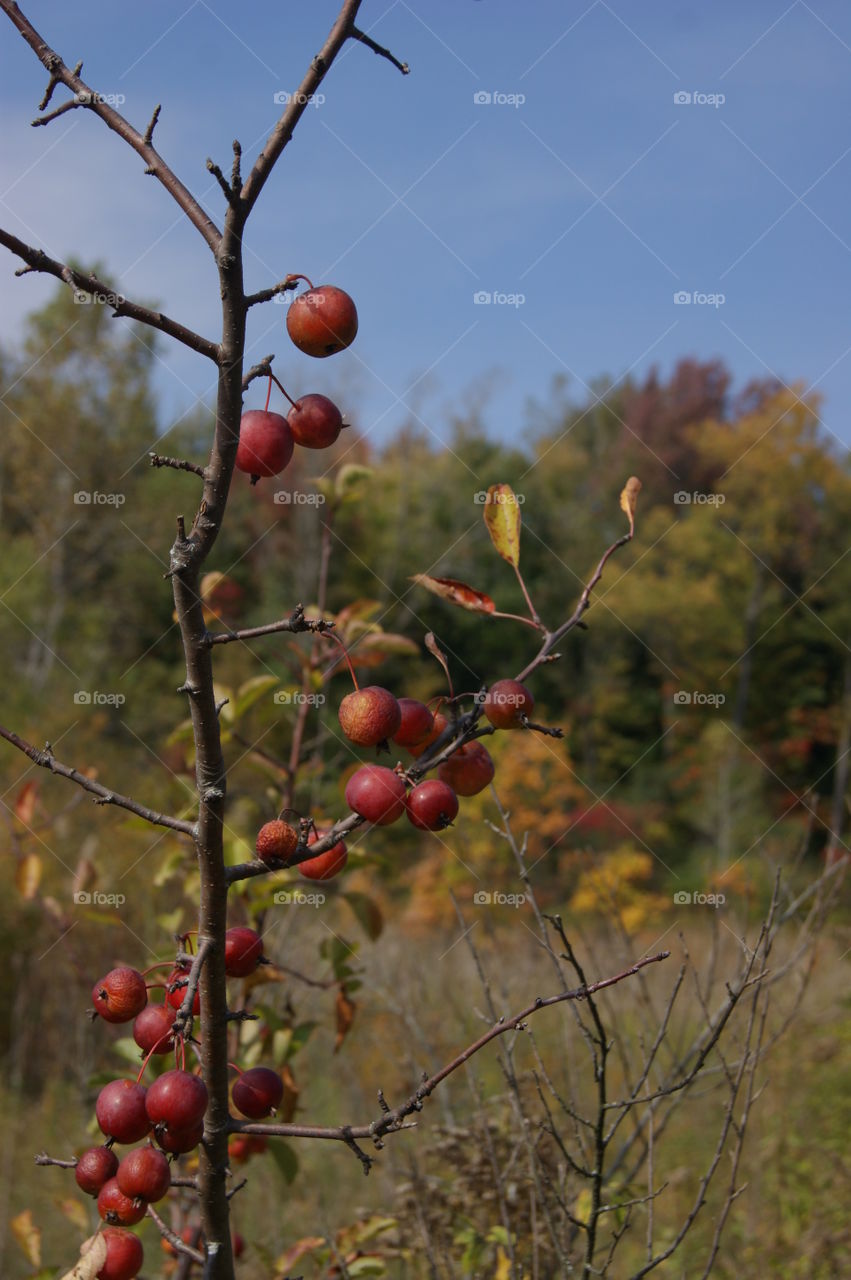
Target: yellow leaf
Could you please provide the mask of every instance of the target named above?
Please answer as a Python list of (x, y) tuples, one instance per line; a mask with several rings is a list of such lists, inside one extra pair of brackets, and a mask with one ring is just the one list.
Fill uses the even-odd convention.
[(67, 1198), (59, 1201), (59, 1207), (64, 1216), (70, 1220), (82, 1233), (90, 1228), (89, 1217), (82, 1203), (78, 1200)]
[(41, 1267), (41, 1233), (39, 1228), (34, 1224), (31, 1211), (27, 1209), (19, 1214), (11, 1220), (10, 1225), (16, 1241), (32, 1266)]
[(511, 1280), (511, 1262), (509, 1257), (501, 1245), (497, 1250), (497, 1266), (494, 1275), (494, 1280)]
[(15, 877), (16, 886), (22, 897), (27, 901), (31, 901), (37, 894), (42, 874), (42, 860), (37, 854), (29, 853), (17, 862)]
[(630, 532), (634, 533), (634, 520), (637, 498), (642, 486), (641, 481), (633, 475), (627, 481), (620, 495), (620, 508), (627, 515), (630, 525)]
[(521, 525), (520, 508), (516, 496), (508, 484), (497, 484), (489, 487), (487, 494), (483, 512), (485, 523), (493, 543), (499, 555), (514, 567), (518, 568), (520, 553), (520, 529)]

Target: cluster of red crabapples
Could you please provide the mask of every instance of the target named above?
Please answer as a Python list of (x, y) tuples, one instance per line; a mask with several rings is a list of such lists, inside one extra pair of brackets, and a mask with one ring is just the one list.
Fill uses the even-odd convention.
[[(96, 1198), (107, 1249), (106, 1259), (97, 1274), (98, 1280), (133, 1280), (143, 1263), (143, 1244), (129, 1228), (141, 1222), (149, 1206), (164, 1198), (170, 1189), (172, 1161), (201, 1144), (208, 1101), (207, 1088), (198, 1071), (186, 1069), (186, 1036), (178, 1014), (186, 998), (192, 959), (183, 955), (172, 966), (165, 983), (147, 983), (144, 973), (125, 965), (112, 970), (96, 983), (92, 992), (93, 1009), (102, 1020), (114, 1024), (133, 1022), (133, 1038), (141, 1050), (142, 1066), (136, 1078), (113, 1079), (99, 1091), (94, 1113), (106, 1143), (85, 1150), (75, 1164), (75, 1178), (82, 1191)], [(280, 1105), (285, 1087), (279, 1073), (261, 1066), (240, 1072), (230, 1091), (234, 1108), (248, 1120), (264, 1120)], [(225, 939), (225, 971), (229, 978), (247, 978), (264, 961), (261, 935), (251, 928), (240, 926), (228, 929)], [(176, 1066), (157, 1075), (147, 1087), (141, 1082), (152, 1058), (173, 1053)], [(149, 991), (157, 987), (165, 989), (162, 1002), (149, 1001)], [(191, 1016), (200, 1013), (200, 998), (196, 990), (192, 999)], [(119, 1158), (113, 1148), (117, 1146), (133, 1147)]]
[[(480, 741), (471, 740), (459, 747), (437, 767), (437, 776), (410, 786), (401, 767), (394, 769), (371, 763), (363, 765), (348, 779), (344, 798), (351, 809), (372, 825), (386, 826), (406, 815), (416, 829), (437, 832), (452, 824), (459, 811), (459, 796), (472, 797), (486, 788), (494, 777), (494, 762)], [(391, 742), (418, 758), (445, 732), (450, 722), (441, 711), (433, 712), (425, 703), (409, 697), (396, 698), (389, 690), (376, 685), (360, 688), (356, 688), (342, 699), (338, 712), (340, 726), (350, 742), (363, 747), (386, 748)], [(526, 686), (510, 678), (495, 682), (480, 701), (485, 716), (495, 729), (517, 729), (526, 727), (535, 702)], [(256, 856), (265, 863), (286, 863), (298, 849), (299, 833), (295, 826), (279, 819), (265, 824), (257, 835)], [(339, 873), (347, 863), (347, 849), (341, 839), (332, 848), (298, 865), (299, 872), (311, 880), (327, 880)], [(327, 833), (311, 830), (307, 844), (314, 843)]]
[[(328, 397), (318, 393), (311, 393), (294, 400), (270, 372), (265, 409), (246, 411), (241, 417), (239, 442), (235, 465), (240, 470), (249, 474), (253, 483), (263, 477), (271, 477), (283, 471), (291, 460), (295, 443), (309, 449), (324, 449), (335, 442), (345, 424), (342, 413)], [(292, 301), (287, 314), (287, 330), (292, 340), (301, 351), (316, 358), (323, 358), (349, 347), (357, 334), (358, 318), (354, 302), (347, 293), (333, 285), (313, 286), (305, 275), (288, 276), (288, 282), (304, 279), (309, 287)], [(286, 417), (268, 410), (273, 380), (292, 405)]]

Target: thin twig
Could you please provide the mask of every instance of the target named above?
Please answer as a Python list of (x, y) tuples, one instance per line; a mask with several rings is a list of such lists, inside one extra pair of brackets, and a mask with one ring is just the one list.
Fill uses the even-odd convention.
[(195, 835), (195, 826), (191, 822), (155, 811), (126, 796), (111, 790), (73, 768), (62, 763), (55, 758), (49, 743), (42, 751), (31, 745), (14, 732), (0, 725), (0, 736), (29, 757), (35, 764), (71, 781), (95, 796), (95, 803), (113, 805), (132, 812), (152, 824), (166, 827), (191, 836)]

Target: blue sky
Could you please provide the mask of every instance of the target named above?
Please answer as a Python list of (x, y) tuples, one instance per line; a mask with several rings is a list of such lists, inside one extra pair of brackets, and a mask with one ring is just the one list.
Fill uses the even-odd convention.
[[(450, 415), (487, 396), (482, 418), (490, 434), (510, 441), (529, 424), (528, 398), (546, 402), (554, 375), (567, 375), (576, 400), (600, 374), (641, 376), (655, 363), (667, 374), (679, 356), (723, 357), (739, 382), (771, 374), (822, 392), (827, 429), (849, 442), (851, 243), (848, 213), (851, 164), (851, 8), (837, 0), (711, 4), (575, 0), (364, 0), (360, 23), (413, 68), (406, 78), (360, 45), (348, 45), (265, 191), (248, 231), (248, 284), (258, 289), (295, 270), (345, 287), (357, 300), (362, 328), (353, 349), (326, 362), (310, 361), (289, 344), (280, 305), (255, 309), (251, 325), (252, 358), (272, 352), (291, 391), (336, 393), (353, 422), (379, 442), (411, 415), (438, 438), (446, 438)], [(143, 128), (156, 101), (164, 104), (156, 142), (166, 159), (220, 222), (222, 198), (203, 165), (209, 154), (226, 167), (234, 135), (250, 161), (281, 111), (273, 98), (295, 88), (338, 8), (334, 0), (263, 0), (237, 7), (220, 0), (175, 0), (130, 7), (76, 0), (73, 6), (26, 0), (22, 7), (46, 39), (102, 93), (124, 95), (123, 113)], [(0, 222), (56, 256), (102, 261), (125, 294), (152, 300), (211, 337), (218, 337), (217, 288), (208, 249), (134, 155), (86, 111), (72, 111), (45, 129), (29, 129), (45, 76), (28, 48), (7, 27), (0, 48), (0, 103), (3, 113)], [(212, 372), (202, 357), (163, 345), (157, 377), (167, 419), (209, 394)], [(15, 281), (12, 258), (4, 259), (0, 341), (15, 342), (25, 313), (44, 299), (52, 286), (32, 275)]]

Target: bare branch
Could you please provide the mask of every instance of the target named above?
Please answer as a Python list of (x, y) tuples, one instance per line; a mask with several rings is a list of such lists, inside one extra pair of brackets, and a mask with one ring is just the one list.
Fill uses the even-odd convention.
[[(248, 307), (267, 302), (282, 293), (296, 288), (300, 277), (294, 276), (289, 276), (271, 287), (246, 296), (245, 302)], [(265, 372), (272, 372), (268, 368)], [(268, 357), (270, 362), (273, 357)]]
[(55, 85), (60, 82), (68, 88), (80, 104), (100, 117), (108, 127), (119, 135), (145, 161), (146, 171), (155, 175), (203, 237), (214, 254), (218, 251), (222, 236), (216, 225), (155, 149), (145, 135), (141, 134), (99, 94), (80, 78), (81, 62), (75, 71), (70, 70), (24, 15), (14, 0), (0, 0), (0, 7), (48, 71), (51, 81), (43, 100), (45, 107)]
[(271, 363), (274, 358), (274, 354), (270, 354), (249, 369), (242, 379), (242, 388), (244, 392), (248, 387), (257, 378), (270, 376), (271, 372)]
[(195, 835), (195, 826), (188, 821), (155, 811), (140, 804), (131, 798), (113, 791), (76, 770), (56, 760), (48, 743), (42, 751), (24, 740), (12, 731), (0, 725), (0, 736), (29, 757), (34, 763), (76, 783), (80, 787), (94, 795), (96, 803), (111, 805), (128, 810), (152, 824), (166, 827), (191, 836)]
[(144, 135), (144, 140), (149, 146), (152, 142), (153, 133), (159, 118), (161, 110), (161, 104), (157, 104), (154, 110), (150, 121)]
[(648, 965), (663, 961), (670, 956), (670, 952), (665, 951), (640, 959), (628, 968), (611, 977), (548, 997), (539, 997), (531, 1004), (510, 1018), (501, 1018), (491, 1028), (432, 1076), (425, 1076), (416, 1090), (406, 1102), (394, 1109), (388, 1110), (383, 1107), (381, 1116), (369, 1125), (328, 1127), (285, 1124), (244, 1123), (232, 1120), (229, 1127), (232, 1131), (283, 1137), (302, 1137), (337, 1140), (350, 1144), (352, 1139), (377, 1139), (407, 1126), (403, 1122), (411, 1115), (422, 1110), (423, 1103), (445, 1079), (491, 1042), (510, 1031), (522, 1030), (526, 1020), (539, 1010), (573, 1000), (583, 1000), (632, 976)]
[(352, 38), (362, 43), (378, 55), (387, 59), (404, 75), (410, 74), (410, 68), (408, 64), (400, 61), (386, 48), (377, 43), (373, 39), (356, 27), (352, 27), (350, 34)]
[(230, 643), (236, 641), (243, 641), (263, 636), (282, 632), (297, 633), (312, 632), (325, 635), (336, 626), (333, 620), (305, 618), (303, 606), (299, 603), (288, 618), (272, 623), (236, 631), (210, 633), (208, 640), (209, 645)]
[(154, 1221), (162, 1236), (172, 1247), (177, 1253), (185, 1255), (201, 1265), (205, 1264), (205, 1254), (184, 1242), (181, 1237), (169, 1228), (151, 1204), (147, 1204), (147, 1215)]
[(198, 951), (193, 958), (190, 970), (186, 980), (186, 990), (173, 1022), (173, 1030), (176, 1035), (185, 1033), (187, 1025), (191, 1022), (193, 1014), (193, 1005), (200, 981), (201, 971), (213, 948), (212, 939), (198, 937)]
[[(293, 135), (295, 129), (345, 42), (351, 35), (362, 0), (344, 0), (341, 10), (319, 54), (315, 56), (297, 91), (292, 96), (256, 161), (241, 190), (240, 198), (245, 217), (253, 208), (274, 166)], [(4, 4), (9, 0), (0, 0)]]
[(224, 175), (220, 167), (209, 158), (206, 160), (206, 167), (209, 172), (213, 174), (229, 205), (233, 205), (237, 202), (237, 197)]
[(28, 264), (30, 271), (50, 274), (75, 290), (102, 299), (111, 307), (113, 315), (133, 319), (156, 329), (217, 363), (219, 359), (219, 346), (162, 313), (133, 302), (93, 275), (68, 266), (20, 240), (0, 227), (0, 243)]
[(158, 468), (165, 467), (190, 472), (204, 478), (205, 474), (204, 468), (197, 464), (181, 459), (159, 455), (154, 452), (149, 453), (150, 463), (153, 468)]

